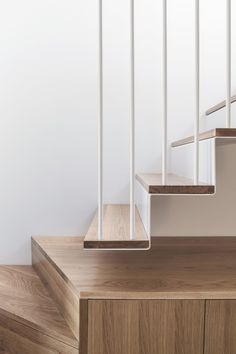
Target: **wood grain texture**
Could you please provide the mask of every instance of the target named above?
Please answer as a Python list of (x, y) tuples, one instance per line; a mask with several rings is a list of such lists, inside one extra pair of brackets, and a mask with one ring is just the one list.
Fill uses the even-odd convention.
[(0, 266), (0, 315), (8, 318), (37, 331), (39, 337), (41, 332), (41, 334), (49, 336), (60, 342), (73, 347), (78, 348), (78, 342), (67, 325), (36, 273), (32, 266)]
[(83, 237), (62, 238), (40, 237), (34, 239), (40, 248), (60, 271), (61, 276), (75, 287), (80, 298), (91, 299), (203, 299), (223, 299), (227, 298), (236, 299), (236, 237), (160, 237), (152, 239), (152, 248), (148, 251), (94, 251), (83, 250)]
[(80, 301), (80, 354), (88, 354), (88, 300), (82, 299)]
[(236, 354), (236, 300), (213, 300), (209, 301), (206, 301), (206, 325), (205, 346), (205, 350), (204, 354)]
[(135, 239), (130, 241), (130, 209), (129, 205), (104, 205), (103, 230), (103, 238), (100, 242), (98, 239), (98, 216), (96, 211), (95, 216), (87, 233), (84, 239), (84, 248), (102, 248), (106, 249), (125, 248), (149, 248), (149, 239), (145, 230), (138, 211), (136, 207)]
[[(221, 102), (208, 109), (206, 112), (206, 115), (209, 115), (216, 112), (221, 109), (225, 107), (226, 107), (226, 100), (225, 100)], [(233, 95), (231, 98), (231, 103), (232, 103), (236, 102), (236, 95)]]
[(7, 317), (0, 315), (0, 341), (2, 350), (6, 350), (6, 353), (17, 354), (79, 354), (78, 348), (75, 348), (41, 332), (23, 324)]
[(89, 300), (88, 305), (88, 338), (89, 348), (88, 352), (91, 354), (122, 354), (126, 353), (133, 354), (155, 354), (159, 353), (164, 354), (203, 354), (204, 312), (204, 301), (158, 300)]
[(193, 180), (183, 177), (172, 174), (167, 174), (167, 178), (166, 185), (162, 185), (162, 174), (157, 174), (151, 173), (153, 174), (140, 174), (136, 175), (136, 179), (141, 183), (148, 193), (155, 194), (213, 194), (215, 191), (215, 187), (212, 185), (208, 185), (201, 183), (195, 186)]
[(61, 276), (61, 273), (54, 263), (47, 256), (38, 246), (32, 239), (32, 262), (35, 269), (39, 275), (41, 279), (47, 288), (52, 297), (57, 304), (60, 311), (77, 340), (79, 339), (79, 300), (76, 289), (65, 277)]
[[(234, 128), (217, 128), (199, 134), (199, 140), (204, 140), (212, 138), (221, 137), (236, 137), (236, 129)], [(189, 137), (182, 139), (176, 141), (171, 144), (172, 147), (176, 147), (194, 142), (194, 136), (189, 136)]]

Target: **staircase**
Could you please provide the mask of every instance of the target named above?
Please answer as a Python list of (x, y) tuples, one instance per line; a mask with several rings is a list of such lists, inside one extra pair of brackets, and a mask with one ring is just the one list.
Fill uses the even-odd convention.
[[(235, 341), (236, 315), (235, 299), (236, 237), (167, 237), (153, 238), (150, 251), (97, 251), (89, 252), (83, 249), (84, 237), (34, 237), (32, 241), (32, 266), (0, 266), (0, 347), (2, 353), (15, 354), (135, 354), (178, 354), (194, 354), (207, 353), (222, 354), (221, 348)], [(225, 325), (228, 312), (230, 315), (230, 329)]]
[[(207, 170), (207, 176), (202, 173), (201, 177), (203, 181), (196, 185), (191, 178), (182, 177), (187, 172), (172, 164), (173, 173), (167, 174), (166, 185), (162, 185), (162, 174), (136, 174), (136, 236), (131, 240), (129, 236), (129, 205), (105, 205), (103, 222), (104, 236), (102, 240), (98, 240), (98, 223), (97, 212), (84, 240), (84, 249), (149, 249), (151, 245), (151, 236), (235, 236), (234, 202), (236, 197), (234, 178), (236, 174), (236, 167), (232, 162), (236, 153), (236, 128), (218, 128), (199, 134), (200, 152), (203, 156), (200, 171)], [(191, 158), (194, 142), (194, 137), (190, 136), (172, 143), (172, 161), (179, 161)]]
[[(136, 175), (136, 238), (130, 241), (129, 234), (130, 209), (128, 205), (106, 205), (104, 211), (103, 240), (98, 240), (98, 217), (96, 213), (85, 237), (32, 237), (32, 266), (0, 266), (0, 353), (11, 354), (152, 354), (156, 353), (169, 354), (181, 353), (186, 354), (222, 354), (226, 342), (235, 349), (236, 307), (235, 275), (236, 265), (235, 211), (236, 190), (235, 186), (236, 166), (234, 159), (236, 155), (236, 129), (215, 129), (200, 134), (200, 151), (207, 156), (202, 162), (208, 166), (207, 173), (201, 175), (203, 182), (196, 185), (191, 178), (180, 176), (185, 173), (180, 166), (172, 164), (172, 173), (167, 175), (166, 185), (162, 185), (162, 175), (145, 173)], [(192, 154), (193, 136), (172, 143), (173, 162)], [(231, 327), (225, 325), (229, 310)]]

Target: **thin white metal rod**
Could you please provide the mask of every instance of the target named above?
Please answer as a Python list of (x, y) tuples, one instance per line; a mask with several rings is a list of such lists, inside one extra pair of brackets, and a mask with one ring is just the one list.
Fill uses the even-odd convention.
[(134, 0), (130, 0), (130, 43), (131, 51), (130, 49), (131, 67), (131, 108), (130, 131), (130, 239), (133, 240), (135, 236), (135, 37), (134, 33), (135, 29), (134, 20)]
[(195, 0), (195, 116), (194, 139), (194, 184), (198, 185), (199, 181), (199, 129), (200, 107), (200, 17), (199, 0)]
[(102, 240), (103, 236), (103, 0), (99, 0), (99, 110), (98, 133), (98, 240)]
[(226, 66), (227, 74), (227, 88), (226, 107), (226, 127), (229, 128), (231, 127), (231, 0), (226, 0), (226, 50), (227, 62)]
[(167, 0), (163, 0), (163, 131), (162, 136), (163, 134), (162, 141), (162, 184), (165, 185), (167, 181), (167, 127), (168, 105), (167, 97), (168, 93), (168, 84), (167, 80), (168, 80), (167, 62), (168, 58), (167, 47)]

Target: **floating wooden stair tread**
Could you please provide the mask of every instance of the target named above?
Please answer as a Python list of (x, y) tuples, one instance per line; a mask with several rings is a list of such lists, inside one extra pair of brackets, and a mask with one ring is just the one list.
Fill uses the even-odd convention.
[(236, 298), (235, 276), (236, 262), (236, 237), (152, 237), (152, 248), (146, 252), (140, 251), (114, 251), (108, 252), (100, 250), (89, 252), (83, 249), (83, 237), (40, 237), (33, 239), (33, 259), (35, 251), (42, 254), (41, 262), (45, 265), (48, 261), (51, 266), (59, 275), (76, 293), (80, 299), (197, 299), (207, 298), (214, 299)]
[[(64, 319), (59, 312), (54, 302), (51, 298), (32, 266), (0, 266), (0, 347), (6, 348), (2, 344), (6, 338), (1, 338), (2, 333), (8, 333), (10, 338), (10, 333), (16, 333), (12, 336), (22, 336), (23, 331), (29, 340), (40, 342), (39, 338), (43, 337), (49, 346), (52, 341), (52, 349), (56, 346), (61, 348), (61, 353), (73, 353), (76, 347), (78, 351), (78, 342), (72, 333)], [(9, 343), (6, 344), (7, 349), (3, 353), (7, 352)], [(50, 352), (45, 349), (45, 352)]]
[[(223, 137), (236, 137), (236, 129), (234, 128), (217, 128), (199, 134), (199, 140), (204, 140), (212, 138)], [(172, 147), (176, 147), (191, 143), (195, 142), (194, 141), (194, 136), (189, 136), (189, 137), (182, 139), (176, 141), (172, 143)]]
[(174, 174), (167, 174), (167, 181), (166, 185), (162, 185), (162, 174), (137, 174), (136, 178), (142, 185), (146, 189), (148, 193), (153, 194), (213, 194), (215, 191), (215, 187), (212, 185), (203, 184), (195, 185), (192, 180), (184, 177), (178, 176)]
[(89, 249), (94, 248), (116, 249), (129, 248), (136, 248), (145, 249), (149, 248), (149, 239), (145, 230), (138, 211), (136, 207), (135, 239), (130, 241), (130, 209), (129, 205), (104, 205), (103, 228), (103, 238), (100, 242), (98, 239), (98, 217), (97, 212), (88, 231), (85, 237), (84, 242), (84, 247)]
[[(216, 112), (217, 111), (225, 107), (226, 107), (226, 100), (225, 100), (221, 102), (216, 105), (215, 105), (206, 111), (206, 115), (209, 115)], [(236, 95), (233, 95), (231, 98), (231, 103), (232, 103), (236, 102)]]

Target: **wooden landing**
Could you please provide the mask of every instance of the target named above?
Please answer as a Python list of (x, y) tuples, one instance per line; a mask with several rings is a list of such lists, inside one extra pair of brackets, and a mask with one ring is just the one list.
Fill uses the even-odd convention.
[(72, 333), (38, 276), (32, 266), (0, 266), (0, 346), (3, 354), (8, 352), (15, 353), (15, 348), (19, 348), (17, 352), (26, 354), (30, 353), (46, 353), (53, 352), (68, 353), (78, 353), (78, 342)]
[[(48, 262), (50, 266), (75, 294), (81, 299), (236, 299), (236, 237), (164, 237), (152, 238), (152, 248), (148, 251), (130, 251), (112, 252), (99, 251), (89, 252), (83, 249), (83, 237), (56, 238), (52, 237), (33, 238), (33, 258), (35, 251), (43, 257), (36, 256), (35, 266), (39, 268)], [(48, 270), (45, 275), (50, 277)]]
[(167, 180), (166, 185), (162, 185), (162, 174), (137, 174), (136, 178), (142, 185), (148, 193), (153, 194), (214, 194), (215, 190), (215, 185), (209, 185), (201, 183), (198, 185), (194, 185), (193, 180), (183, 177), (172, 174), (167, 174)]
[(96, 213), (91, 225), (84, 239), (84, 248), (89, 249), (99, 248), (100, 249), (132, 249), (136, 248), (141, 249), (149, 249), (149, 239), (142, 222), (139, 213), (136, 208), (135, 240), (130, 240), (130, 209), (129, 205), (104, 205), (103, 227), (103, 238), (100, 242), (98, 239), (98, 217), (97, 213)]
[[(211, 138), (224, 137), (236, 137), (236, 129), (234, 128), (217, 128), (199, 134), (199, 140), (206, 140)], [(183, 146), (181, 145), (189, 144), (194, 142), (194, 136), (189, 136), (189, 137), (175, 141), (176, 142), (173, 142), (171, 146), (174, 147)]]
[[(210, 115), (210, 114), (214, 113), (223, 108), (226, 107), (226, 100), (223, 101), (215, 105), (206, 111), (206, 115)], [(236, 95), (233, 95), (231, 98), (231, 103), (232, 103), (236, 102)]]

